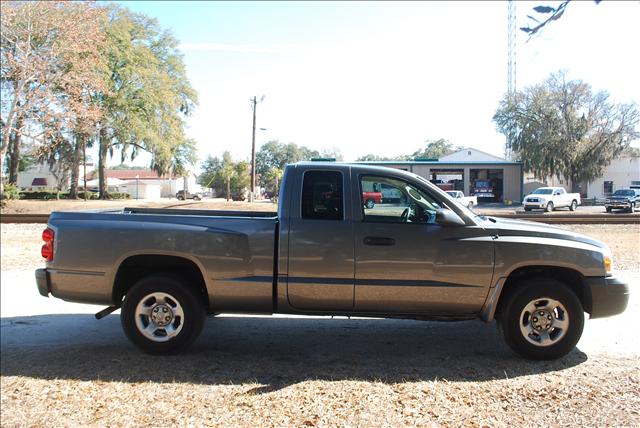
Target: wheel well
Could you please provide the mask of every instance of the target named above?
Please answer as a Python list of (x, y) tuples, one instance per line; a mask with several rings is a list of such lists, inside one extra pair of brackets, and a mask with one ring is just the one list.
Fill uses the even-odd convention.
[(177, 276), (185, 280), (187, 284), (198, 292), (201, 296), (207, 308), (209, 307), (208, 295), (204, 278), (201, 271), (195, 263), (187, 259), (175, 256), (155, 255), (136, 255), (128, 258), (122, 262), (115, 276), (113, 291), (113, 300), (116, 305), (121, 303), (123, 298), (131, 286), (144, 277), (153, 274), (159, 273)]
[(547, 277), (556, 279), (566, 284), (577, 296), (586, 312), (591, 313), (591, 297), (585, 284), (583, 275), (573, 269), (560, 267), (546, 266), (528, 266), (517, 269), (510, 274), (505, 283), (498, 302), (497, 315), (500, 311), (502, 302), (506, 301), (506, 298), (512, 290), (516, 289), (518, 283), (521, 279), (533, 277)]

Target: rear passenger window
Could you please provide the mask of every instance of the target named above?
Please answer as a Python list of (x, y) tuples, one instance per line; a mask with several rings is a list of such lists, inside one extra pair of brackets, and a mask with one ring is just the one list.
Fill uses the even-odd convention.
[(309, 219), (338, 220), (343, 220), (343, 194), (342, 173), (331, 171), (306, 171), (304, 175), (302, 194), (302, 219)]

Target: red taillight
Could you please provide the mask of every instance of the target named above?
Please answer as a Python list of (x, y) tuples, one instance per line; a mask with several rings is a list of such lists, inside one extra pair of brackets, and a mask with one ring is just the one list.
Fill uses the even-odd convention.
[(48, 228), (42, 232), (42, 238), (45, 243), (41, 249), (41, 253), (42, 257), (49, 261), (53, 260), (54, 254), (54, 243), (55, 233), (52, 229)]

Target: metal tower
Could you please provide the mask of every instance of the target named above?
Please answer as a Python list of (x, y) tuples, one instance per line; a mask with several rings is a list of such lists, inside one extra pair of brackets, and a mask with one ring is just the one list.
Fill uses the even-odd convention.
[[(508, 75), (507, 95), (510, 100), (514, 96), (516, 89), (516, 4), (515, 0), (509, 0), (508, 4)], [(509, 147), (509, 137), (507, 137), (507, 141), (505, 145), (505, 157), (507, 160), (511, 160), (511, 151)]]

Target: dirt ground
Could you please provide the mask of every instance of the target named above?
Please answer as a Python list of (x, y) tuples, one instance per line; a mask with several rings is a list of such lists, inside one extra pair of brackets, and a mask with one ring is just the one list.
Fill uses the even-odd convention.
[[(260, 427), (317, 426), (387, 427), (413, 426), (640, 426), (640, 334), (636, 327), (640, 319), (640, 299), (634, 299), (625, 313), (617, 317), (586, 322), (585, 335), (574, 352), (553, 362), (529, 362), (516, 357), (503, 343), (496, 328), (477, 321), (444, 323), (397, 320), (223, 316), (208, 319), (203, 335), (186, 355), (153, 358), (140, 353), (124, 338), (117, 313), (97, 322), (91, 314), (101, 308), (39, 297), (33, 282), (33, 269), (43, 265), (39, 253), (42, 225), (1, 224), (2, 309), (1, 329), (0, 418), (2, 427), (45, 426), (146, 426), (151, 425)], [(606, 241), (613, 249), (615, 266), (635, 290), (640, 286), (640, 227), (636, 225), (572, 225), (563, 227)], [(14, 296), (10, 289), (17, 287), (20, 292)]]
[(146, 200), (94, 200), (90, 201), (74, 200), (43, 201), (39, 200), (13, 200), (7, 201), (7, 205), (1, 209), (2, 214), (48, 214), (54, 211), (98, 210), (107, 209), (121, 209), (125, 207), (164, 208), (196, 209), (213, 210), (244, 210), (267, 211), (277, 211), (277, 205), (267, 200), (261, 200), (253, 204), (239, 201), (227, 201), (221, 198), (207, 199), (199, 201), (180, 201), (176, 199)]

